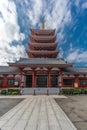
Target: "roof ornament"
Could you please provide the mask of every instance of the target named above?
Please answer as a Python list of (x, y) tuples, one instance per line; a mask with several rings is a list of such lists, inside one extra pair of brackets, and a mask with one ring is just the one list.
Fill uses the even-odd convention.
[(42, 19), (42, 30), (46, 29), (45, 28), (45, 22), (43, 17)]

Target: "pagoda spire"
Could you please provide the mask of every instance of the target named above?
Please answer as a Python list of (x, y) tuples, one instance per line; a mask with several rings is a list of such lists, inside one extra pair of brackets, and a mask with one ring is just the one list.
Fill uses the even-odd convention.
[(42, 19), (42, 30), (46, 29), (45, 28), (45, 22), (43, 17)]

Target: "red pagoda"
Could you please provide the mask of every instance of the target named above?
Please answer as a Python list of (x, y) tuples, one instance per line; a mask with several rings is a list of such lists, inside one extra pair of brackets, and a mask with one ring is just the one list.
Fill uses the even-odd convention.
[(58, 58), (57, 59), (59, 51), (56, 50), (58, 44), (56, 40), (55, 29), (51, 30), (46, 30), (44, 26), (44, 21), (42, 24), (42, 29), (38, 30), (34, 29), (29, 30), (31, 31), (30, 37), (30, 41), (28, 44), (29, 50), (26, 50), (26, 52), (28, 56), (28, 58), (20, 58), (20, 60), (15, 62), (16, 63), (9, 63), (8, 62), (9, 66), (0, 66), (0, 87), (3, 88), (13, 88), (17, 87), (26, 90), (25, 93), (34, 93), (35, 90), (38, 93), (39, 90), (42, 93), (47, 93), (48, 90), (50, 92), (48, 93), (53, 93), (54, 90), (59, 90), (59, 87), (87, 87), (87, 68), (83, 67), (73, 67), (72, 64), (67, 63), (64, 59)]

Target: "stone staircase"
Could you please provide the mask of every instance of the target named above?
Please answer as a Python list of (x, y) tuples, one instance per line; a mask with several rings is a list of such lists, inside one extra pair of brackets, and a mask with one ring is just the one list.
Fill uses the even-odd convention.
[(21, 90), (21, 94), (26, 95), (30, 95), (28, 94), (33, 95), (48, 95), (55, 94), (59, 94), (60, 90), (60, 88), (22, 88)]

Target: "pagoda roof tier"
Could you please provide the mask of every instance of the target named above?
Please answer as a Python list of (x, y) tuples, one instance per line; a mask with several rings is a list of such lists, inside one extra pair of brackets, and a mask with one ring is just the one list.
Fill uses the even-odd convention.
[(31, 29), (31, 34), (34, 35), (54, 35), (55, 33), (55, 29), (51, 30), (41, 30)]
[(59, 52), (57, 51), (26, 51), (29, 57), (32, 58), (42, 58), (40, 57), (49, 58), (56, 58)]
[(57, 46), (57, 43), (51, 43), (53, 44), (47, 43), (42, 44), (44, 43), (30, 43), (28, 44), (31, 51), (32, 50), (55, 50)]
[(55, 35), (51, 36), (36, 36), (32, 35), (30, 36), (30, 40), (31, 42), (44, 43), (48, 43), (51, 42), (49, 43), (55, 42), (56, 38), (56, 36)]
[(47, 45), (48, 46), (58, 44), (58, 42), (54, 42), (50, 43), (51, 42), (47, 43), (43, 42), (45, 43), (41, 42), (43, 43), (30, 42), (27, 44), (32, 44), (32, 46), (37, 46), (35, 45), (40, 46), (38, 45), (43, 46)]

